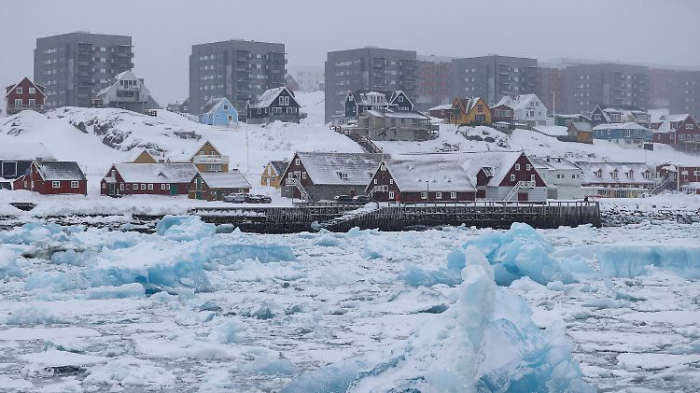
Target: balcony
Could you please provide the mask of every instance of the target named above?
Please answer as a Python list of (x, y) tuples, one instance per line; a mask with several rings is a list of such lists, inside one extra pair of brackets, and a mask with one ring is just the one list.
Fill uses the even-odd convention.
[(196, 165), (201, 164), (217, 164), (224, 165), (229, 164), (229, 156), (213, 155), (197, 155), (192, 158), (192, 162)]

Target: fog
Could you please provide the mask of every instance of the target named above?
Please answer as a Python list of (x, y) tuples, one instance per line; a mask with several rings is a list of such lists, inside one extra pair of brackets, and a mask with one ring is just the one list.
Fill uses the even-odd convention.
[(340, 2), (324, 0), (269, 0), (265, 2), (213, 0), (201, 2), (184, 2), (168, 0), (122, 0), (115, 2), (87, 0), (25, 0), (0, 2), (0, 81), (4, 86), (16, 82), (24, 76), (33, 77), (33, 52), (36, 38), (81, 30), (96, 33), (129, 35), (133, 36), (135, 73), (144, 80), (154, 96), (161, 104), (185, 99), (188, 94), (188, 58), (193, 44), (239, 38), (286, 43), (289, 65), (323, 65), (327, 51), (369, 46), (416, 50), (419, 54), (464, 57), (493, 54), (533, 57), (542, 60), (554, 58), (576, 58), (626, 62), (700, 66), (700, 52), (697, 47), (700, 0), (545, 0), (457, 1), (453, 0), (405, 1), (393, 0)]

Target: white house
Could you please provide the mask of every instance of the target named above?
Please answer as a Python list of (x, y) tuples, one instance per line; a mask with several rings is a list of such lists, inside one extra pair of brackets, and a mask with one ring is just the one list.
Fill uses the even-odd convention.
[(523, 123), (531, 126), (546, 125), (547, 121), (547, 109), (535, 94), (525, 94), (516, 96), (513, 98), (509, 96), (504, 96), (495, 106), (495, 107), (503, 105), (510, 107), (513, 111), (513, 121), (517, 123)]
[(582, 188), (583, 176), (583, 171), (574, 163), (562, 157), (547, 157), (532, 158), (534, 167), (549, 187), (548, 194), (548, 199), (580, 199), (587, 195), (587, 191)]
[(655, 187), (654, 170), (644, 163), (634, 162), (576, 162), (576, 165), (582, 170), (583, 176), (582, 187), (587, 188), (588, 195), (597, 195), (605, 197), (618, 198), (634, 198), (641, 197)]
[(152, 97), (149, 90), (145, 86), (143, 79), (137, 78), (135, 74), (130, 70), (121, 73), (116, 76), (110, 85), (99, 91), (96, 96), (96, 101), (92, 104), (99, 106), (125, 109), (141, 113), (145, 113), (149, 109), (154, 109), (160, 107)]

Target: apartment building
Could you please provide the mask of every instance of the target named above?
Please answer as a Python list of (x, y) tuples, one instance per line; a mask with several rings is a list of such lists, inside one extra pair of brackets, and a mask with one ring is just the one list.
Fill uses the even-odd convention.
[(392, 91), (401, 90), (412, 100), (416, 97), (418, 82), (418, 72), (417, 55), (415, 51), (396, 50), (371, 47), (364, 48), (329, 52), (325, 66), (325, 121), (330, 122), (335, 115), (344, 116), (344, 104), (348, 91), (353, 90), (384, 91)]
[(513, 96), (523, 94), (538, 94), (538, 82), (537, 59), (493, 55), (481, 57), (454, 59), (452, 62), (449, 81), (449, 88), (450, 96), (454, 98), (475, 97), (484, 97), (490, 105), (494, 105), (504, 96)]
[(557, 99), (557, 113), (589, 113), (599, 104), (608, 106), (648, 108), (651, 102), (650, 72), (648, 67), (643, 66), (613, 63), (602, 63), (600, 64), (585, 64), (569, 66), (561, 71), (561, 79), (560, 83), (561, 97)]
[(194, 45), (190, 57), (189, 106), (190, 114), (199, 115), (202, 109), (211, 99), (226, 97), (234, 106), (240, 115), (245, 113), (246, 103), (262, 94), (269, 89), (284, 86), (286, 73), (286, 56), (284, 44), (239, 40), (231, 40), (218, 42)]
[(322, 91), (324, 87), (324, 81), (325, 79), (323, 66), (289, 66), (289, 75), (291, 75), (297, 83), (299, 91), (311, 92)]
[(66, 106), (89, 107), (92, 100), (104, 84), (115, 78), (118, 74), (130, 70), (134, 67), (132, 41), (131, 36), (96, 34), (85, 32), (75, 32), (61, 35), (37, 38), (34, 53), (34, 81), (38, 84), (44, 86), (46, 95), (45, 108), (50, 109)]
[(452, 58), (433, 56), (426, 56), (418, 55), (418, 85), (417, 98), (415, 98), (415, 103), (418, 110), (427, 111), (431, 108), (440, 105), (448, 104), (452, 101), (449, 92), (449, 80)]

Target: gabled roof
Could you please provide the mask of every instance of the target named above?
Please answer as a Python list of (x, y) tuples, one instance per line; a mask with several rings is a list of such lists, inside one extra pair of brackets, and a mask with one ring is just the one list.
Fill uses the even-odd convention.
[(487, 186), (498, 187), (503, 181), (510, 170), (512, 169), (516, 162), (524, 153), (515, 151), (496, 151), (494, 152), (476, 152), (464, 154), (463, 162), (462, 164), (469, 176), (470, 181), (474, 184), (477, 184), (477, 175), (483, 168), (487, 173), (490, 172), (492, 176)]
[[(480, 100), (483, 100), (479, 97), (474, 97), (470, 98), (458, 98), (455, 100), (458, 105), (463, 113), (469, 113), (477, 104)], [(454, 106), (454, 101), (453, 103), (453, 108)], [(485, 100), (484, 103), (486, 103)]]
[(443, 104), (445, 105), (440, 105), (430, 108), (429, 111), (440, 110), (448, 110), (452, 108), (452, 105), (450, 104)]
[[(632, 183), (651, 184), (655, 181), (651, 178), (645, 179), (642, 173), (647, 172), (653, 175), (653, 171), (644, 163), (616, 162), (576, 162), (575, 164), (583, 171), (583, 183)], [(611, 175), (616, 169), (618, 174), (617, 179)], [(602, 177), (598, 178), (595, 174), (600, 170)], [(633, 175), (631, 179), (626, 176), (632, 170)]]
[(420, 192), (428, 190), (442, 192), (473, 192), (477, 190), (469, 179), (467, 173), (457, 160), (445, 160), (437, 159), (425, 156), (418, 156), (405, 159), (387, 160), (383, 161), (391, 175), (396, 185), (401, 192)]
[(217, 147), (209, 140), (205, 140), (202, 144), (199, 145), (195, 148), (190, 148), (179, 153), (173, 153), (167, 155), (166, 160), (171, 163), (185, 163), (189, 162), (201, 151), (204, 146), (208, 143), (220, 154), (222, 154), (221, 150)]
[(198, 171), (195, 165), (190, 163), (168, 163), (148, 164), (126, 163), (114, 164), (114, 167), (125, 182), (130, 183), (188, 183), (197, 175)]
[(239, 171), (235, 170), (230, 172), (224, 172), (214, 173), (204, 172), (199, 174), (208, 186), (213, 189), (231, 189), (233, 188), (250, 189), (251, 185)]
[(505, 105), (515, 110), (526, 109), (530, 103), (536, 100), (536, 101), (541, 102), (538, 97), (534, 94), (522, 94), (524, 95), (519, 95), (514, 98), (507, 96), (502, 97), (500, 101), (495, 105), (498, 106)]
[(381, 117), (401, 119), (429, 120), (431, 118), (417, 111), (410, 111), (400, 112), (389, 109), (376, 109), (374, 110), (369, 110), (364, 112), (359, 116), (368, 115), (375, 117)]
[(270, 164), (277, 174), (280, 176), (284, 173), (290, 163), (287, 161), (270, 161)]
[(205, 105), (202, 109), (202, 114), (210, 114), (214, 113), (220, 109), (224, 104), (228, 104), (229, 108), (228, 110), (236, 111), (234, 107), (226, 97), (221, 97), (219, 98), (211, 98)]
[(135, 150), (128, 156), (127, 163), (133, 163), (137, 159), (143, 154), (146, 154), (152, 158), (155, 163), (159, 162), (159, 158), (155, 157), (154, 155), (150, 153), (150, 151), (146, 149), (138, 149), (136, 150)]
[(27, 77), (24, 77), (19, 83), (12, 85), (7, 86), (6, 89), (6, 97), (16, 89), (20, 84), (26, 80), (30, 82), (32, 86), (45, 97), (46, 97), (46, 95), (44, 91), (44, 86), (42, 85), (37, 84)]
[(314, 152), (300, 152), (296, 154), (306, 170), (308, 177), (317, 185), (353, 185), (365, 187), (369, 182), (373, 176), (382, 159), (389, 156), (381, 154), (359, 153), (336, 153)]
[(412, 107), (413, 107), (413, 103), (412, 102), (406, 93), (401, 90), (396, 90), (391, 93), (391, 96), (387, 96), (388, 100), (390, 103), (398, 105), (394, 102), (399, 96), (403, 95), (411, 106)]
[(593, 128), (590, 123), (586, 122), (572, 122), (570, 126), (570, 127), (574, 127), (576, 130), (586, 132), (590, 132), (594, 129)]
[(352, 90), (347, 93), (346, 98), (351, 95), (354, 97), (354, 102), (358, 105), (363, 105), (368, 106), (377, 105), (377, 103), (373, 103), (367, 96), (373, 95), (377, 95), (379, 94), (384, 96), (386, 105), (392, 105), (390, 99), (395, 92), (389, 91), (363, 90), (359, 89), (357, 90)]
[(261, 108), (267, 108), (272, 105), (279, 95), (286, 90), (296, 103), (296, 99), (294, 93), (286, 87), (279, 87), (266, 90), (263, 94), (259, 96), (256, 102), (249, 104), (249, 107), (254, 109)]
[(531, 157), (531, 161), (533, 165), (537, 168), (541, 168), (547, 170), (579, 170), (580, 168), (574, 163), (565, 158), (561, 157)]
[(144, 96), (150, 96), (150, 92), (142, 81), (131, 70), (127, 70), (117, 75), (113, 78), (111, 83), (99, 91), (96, 95), (96, 97), (102, 97), (109, 93), (112, 89), (118, 89), (120, 81), (125, 80), (132, 80), (136, 81), (137, 86)]
[(86, 180), (85, 176), (80, 167), (76, 162), (56, 161), (50, 161), (48, 162), (42, 162), (41, 164), (35, 163), (38, 170), (42, 178), (46, 181), (53, 181), (66, 180), (75, 181)]
[(0, 144), (0, 161), (33, 161), (38, 158), (46, 160), (55, 160), (54, 156), (51, 153), (42, 143), (8, 143), (4, 142)]

